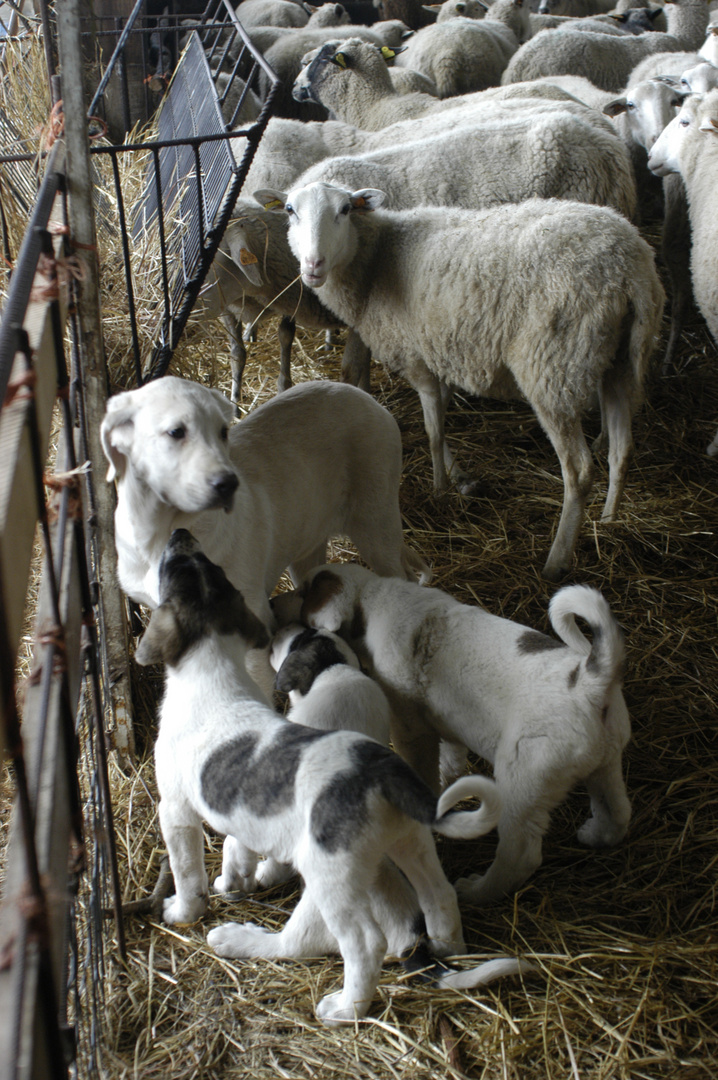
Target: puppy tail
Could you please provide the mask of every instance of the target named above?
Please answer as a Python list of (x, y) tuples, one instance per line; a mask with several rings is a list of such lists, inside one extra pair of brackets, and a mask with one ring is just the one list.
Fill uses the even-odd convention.
[(406, 579), (410, 581), (415, 581), (422, 585), (427, 585), (430, 581), (432, 577), (432, 571), (429, 565), (424, 561), (420, 555), (404, 543), (401, 558), (402, 565), (405, 572)]
[(499, 978), (526, 973), (537, 970), (536, 966), (523, 959), (505, 957), (494, 959), (465, 970), (456, 968), (444, 961), (438, 959), (431, 953), (427, 937), (422, 935), (411, 948), (400, 957), (401, 964), (408, 973), (413, 975), (425, 982), (442, 989), (464, 990), (487, 985)]
[[(431, 827), (436, 831), (448, 837), (470, 839), (483, 835), (498, 825), (501, 809), (501, 802), (498, 788), (495, 782), (487, 777), (473, 775), (461, 777), (443, 792), (437, 803), (436, 818)], [(483, 804), (477, 811), (452, 811), (452, 807), (464, 798), (479, 798)]]
[[(611, 680), (622, 670), (625, 652), (622, 632), (605, 599), (599, 591), (591, 587), (574, 585), (560, 590), (550, 601), (549, 616), (553, 629), (569, 648), (587, 658), (585, 668), (588, 673)], [(588, 622), (593, 638), (592, 644), (579, 629), (575, 621), (576, 615)]]

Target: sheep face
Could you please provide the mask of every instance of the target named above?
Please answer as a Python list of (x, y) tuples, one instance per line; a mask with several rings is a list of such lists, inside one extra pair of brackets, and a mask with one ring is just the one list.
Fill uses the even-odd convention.
[(288, 194), (267, 190), (255, 192), (253, 196), (265, 205), (283, 206), (289, 217), (288, 241), (299, 262), (302, 280), (308, 286), (317, 289), (322, 286), (333, 269), (351, 261), (356, 249), (356, 235), (350, 221), (353, 214), (370, 212), (383, 203), (384, 193), (375, 189), (365, 189), (350, 192), (320, 181), (295, 190)]
[(689, 96), (683, 104), (679, 113), (666, 127), (652, 148), (648, 160), (648, 167), (655, 175), (665, 176), (672, 172), (680, 173), (681, 149), (690, 132), (694, 131), (700, 126), (699, 109), (701, 98), (696, 96)]
[(703, 62), (692, 67), (683, 72), (680, 80), (681, 88), (691, 93), (706, 93), (718, 86), (718, 68), (711, 63)]
[(632, 140), (650, 151), (663, 130), (676, 115), (676, 111), (682, 104), (686, 92), (669, 79), (647, 79), (637, 84), (624, 95), (606, 104), (603, 109), (604, 114), (614, 117), (624, 112)]

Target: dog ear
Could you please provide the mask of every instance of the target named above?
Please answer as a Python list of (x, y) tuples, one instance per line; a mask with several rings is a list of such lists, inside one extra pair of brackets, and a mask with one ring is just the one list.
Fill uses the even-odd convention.
[(265, 625), (247, 606), (241, 593), (237, 592), (232, 605), (232, 615), (235, 627), (245, 640), (250, 648), (263, 648), (270, 644), (270, 635)]
[(235, 407), (222, 392), (214, 388), (210, 388), (210, 391), (215, 397), (222, 410), (223, 417), (229, 424), (236, 416), (236, 412)]
[(301, 611), (301, 622), (308, 626), (320, 627), (334, 632), (338, 632), (343, 621), (342, 617), (341, 604), (337, 600), (343, 590), (343, 583), (341, 577), (329, 570), (321, 570), (315, 575), (306, 592)]
[(173, 611), (170, 605), (164, 604), (152, 612), (149, 624), (138, 645), (135, 654), (135, 661), (141, 666), (147, 666), (163, 662), (168, 663), (180, 653), (180, 630)]
[(109, 464), (106, 478), (109, 483), (117, 477), (122, 478), (124, 474), (126, 458), (132, 444), (134, 433), (134, 424), (135, 404), (130, 392), (125, 392), (109, 399), (106, 414), (102, 422), (100, 434), (102, 447)]
[(295, 689), (304, 696), (309, 691), (314, 679), (314, 671), (310, 669), (305, 656), (299, 652), (289, 653), (276, 674), (275, 683), (275, 688), (282, 693), (289, 693)]

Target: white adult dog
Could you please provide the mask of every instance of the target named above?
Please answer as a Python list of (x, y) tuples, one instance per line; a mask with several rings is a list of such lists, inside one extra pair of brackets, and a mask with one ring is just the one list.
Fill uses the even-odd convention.
[(212, 560), (219, 563), (265, 625), (274, 625), (267, 598), (287, 566), (296, 580), (326, 559), (326, 542), (331, 535), (349, 535), (366, 561), (378, 574), (428, 578), (430, 572), (421, 558), (403, 543), (398, 494), (401, 469), (401, 438), (395, 419), (368, 394), (348, 385), (321, 381), (300, 384), (256, 409), (238, 424), (229, 428), (235, 409), (220, 392), (174, 377), (165, 377), (111, 398), (101, 428), (102, 444), (109, 463), (108, 479), (117, 481), (115, 528), (120, 583), (129, 597), (154, 609), (159, 601), (158, 568), (162, 553), (174, 527), (191, 528)]
[[(477, 904), (490, 903), (519, 886), (541, 864), (543, 839), (551, 812), (580, 780), (586, 782), (593, 812), (578, 832), (578, 839), (591, 846), (611, 845), (623, 839), (630, 819), (630, 806), (622, 774), (622, 752), (630, 737), (630, 721), (621, 690), (624, 656), (622, 633), (605, 600), (596, 589), (569, 585), (552, 597), (548, 617), (561, 641), (454, 599), (438, 589), (423, 589), (396, 579), (382, 579), (355, 564), (333, 564), (312, 573), (303, 587), (302, 622), (341, 633), (365, 662), (386, 693), (392, 709), (392, 745), (434, 789), (438, 790), (438, 740), (462, 744), (492, 763), (502, 799), (497, 856), (486, 874), (457, 881), (459, 897)], [(593, 633), (592, 644), (576, 626), (575, 615), (585, 619)]]
[[(208, 884), (203, 855), (202, 819), (234, 839), (223, 874), (240, 875), (251, 888), (259, 851), (293, 865), (305, 880), (304, 894), (282, 933), (272, 934), (255, 925), (226, 925), (209, 932), (208, 941), (221, 955), (236, 957), (298, 957), (339, 950), (344, 960), (344, 989), (321, 1000), (316, 1015), (328, 1024), (352, 1019), (368, 1011), (386, 949), (401, 952), (417, 943), (417, 917), (423, 913), (429, 945), (434, 956), (460, 952), (464, 946), (456, 894), (441, 870), (430, 829), (448, 836), (474, 837), (495, 826), (500, 806), (495, 783), (484, 777), (463, 777), (438, 800), (401, 758), (373, 740), (353, 732), (323, 732), (288, 723), (263, 703), (243, 664), (247, 648), (267, 645), (268, 633), (218, 567), (207, 559), (190, 533), (180, 528), (173, 533), (159, 567), (161, 605), (154, 611), (136, 654), (140, 663), (164, 662), (168, 673), (155, 754), (161, 825), (177, 892), (164, 902), (164, 920), (172, 924), (196, 921), (206, 910)], [(467, 972), (442, 971), (437, 980), (443, 985), (473, 985), (521, 969), (521, 962), (506, 958)], [(459, 799), (473, 796), (483, 800), (479, 810), (450, 812)]]

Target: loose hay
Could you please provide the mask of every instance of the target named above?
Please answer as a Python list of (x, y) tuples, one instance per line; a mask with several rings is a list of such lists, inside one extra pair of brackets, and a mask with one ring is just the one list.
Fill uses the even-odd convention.
[[(486, 1080), (662, 1080), (712, 1078), (718, 1073), (716, 895), (718, 784), (716, 610), (717, 465), (703, 453), (718, 421), (715, 349), (700, 318), (695, 315), (682, 337), (678, 376), (650, 378), (646, 404), (634, 422), (636, 450), (617, 524), (603, 526), (598, 519), (607, 484), (605, 457), (599, 458), (596, 490), (580, 537), (572, 580), (601, 587), (627, 634), (626, 694), (635, 733), (624, 759), (634, 816), (627, 840), (615, 849), (594, 852), (577, 845), (574, 833), (587, 812), (587, 797), (579, 790), (556, 812), (544, 846), (544, 864), (518, 894), (491, 908), (464, 911), (467, 946), (482, 956), (505, 950), (532, 957), (540, 972), (471, 993), (437, 991), (408, 980), (396, 964), (386, 964), (369, 1018), (343, 1029), (324, 1029), (314, 1019), (315, 1002), (342, 980), (337, 958), (303, 962), (225, 961), (205, 946), (206, 929), (227, 918), (280, 928), (299, 896), (294, 885), (246, 898), (213, 897), (206, 917), (194, 927), (170, 928), (140, 917), (127, 921), (127, 968), (111, 958), (106, 969), (104, 1053), (106, 1078), (336, 1078), (351, 1075), (368, 1080), (477, 1077)], [(483, 480), (479, 497), (433, 496), (429, 453), (417, 397), (404, 383), (373, 366), (374, 393), (395, 415), (402, 432), (406, 468), (400, 498), (408, 540), (434, 563), (434, 582), (466, 601), (545, 630), (551, 587), (538, 576), (560, 511), (562, 484), (556, 458), (529, 407), (458, 398), (448, 422), (461, 464)], [(131, 777), (112, 770), (121, 875), (127, 901), (152, 893), (163, 853), (151, 756), (160, 675), (135, 673), (139, 756)], [(171, 370), (230, 392), (228, 346), (222, 327), (194, 315)], [(123, 278), (110, 246), (103, 256), (103, 309), (113, 385), (118, 389), (131, 379)], [(279, 368), (275, 326), (269, 322), (248, 351), (243, 412), (272, 396)], [(324, 352), (322, 335), (297, 330), (294, 379), (339, 378), (339, 351)], [(474, 842), (439, 841), (442, 859), (451, 879), (489, 865), (496, 837)], [(144, 291), (155, 287), (150, 257), (138, 301), (141, 320), (153, 317)], [(207, 836), (209, 880), (220, 871), (221, 839)], [(351, 544), (337, 543), (332, 557), (352, 558)]]

